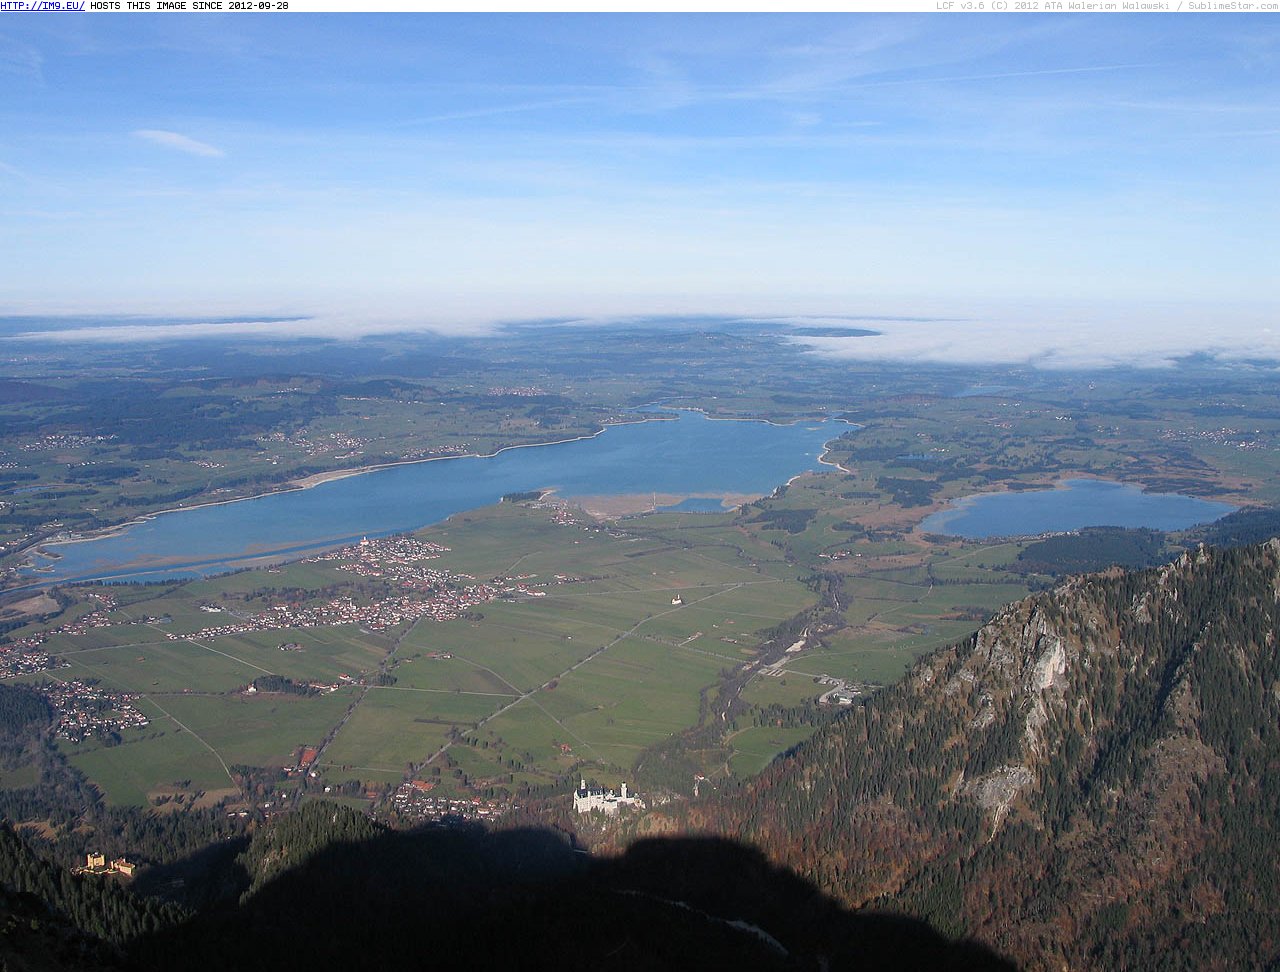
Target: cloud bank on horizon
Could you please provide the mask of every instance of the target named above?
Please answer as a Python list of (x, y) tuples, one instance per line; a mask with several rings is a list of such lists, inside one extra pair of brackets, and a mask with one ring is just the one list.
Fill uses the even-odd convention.
[(492, 333), (499, 325), (493, 322), (470, 320), (441, 321), (340, 314), (261, 319), (250, 317), (240, 320), (193, 320), (167, 321), (163, 318), (119, 323), (104, 322), (79, 326), (35, 327), (12, 334), (8, 339), (25, 344), (84, 344), (88, 345), (159, 344), (193, 340), (257, 340), (279, 342), (310, 339), (349, 341), (394, 334), (431, 333), (448, 336), (482, 336)]
[(1049, 370), (1102, 369), (1116, 367), (1169, 368), (1189, 358), (1202, 357), (1222, 363), (1261, 362), (1280, 365), (1280, 328), (1246, 318), (1221, 320), (1208, 324), (1202, 319), (1181, 317), (1171, 311), (1161, 322), (1141, 325), (1098, 319), (1058, 322), (965, 320), (918, 322), (884, 321), (867, 325), (878, 333), (864, 336), (795, 336), (792, 340), (826, 357), (867, 362), (911, 362), (922, 364), (986, 366), (1029, 366)]
[[(780, 336), (825, 357), (852, 361), (970, 366), (1026, 366), (1050, 370), (1085, 370), (1117, 367), (1168, 368), (1195, 357), (1225, 364), (1251, 362), (1280, 366), (1280, 327), (1272, 327), (1270, 317), (1240, 309), (1214, 318), (1171, 307), (1155, 325), (1140, 325), (1110, 316), (1052, 318), (1023, 315), (1002, 319), (979, 315), (960, 317), (862, 315), (781, 317), (738, 315), (742, 321), (777, 325)], [(613, 317), (594, 315), (562, 318), (553, 322), (378, 317), (351, 313), (291, 318), (168, 322), (162, 319), (26, 330), (7, 338), (23, 344), (164, 344), (187, 340), (245, 340), (279, 342), (308, 339), (351, 341), (401, 334), (429, 333), (449, 337), (493, 337), (511, 325), (604, 328), (643, 325), (644, 316)], [(721, 327), (724, 322), (689, 315), (688, 328)], [(827, 333), (847, 329), (851, 334), (805, 334), (818, 327)], [(681, 315), (663, 316), (664, 326), (674, 326)]]
[[(1171, 330), (1185, 351), (1224, 356), (1272, 345), (1256, 331), (1280, 313), (1280, 194), (1280, 21), (1268, 16), (1152, 17), (993, 14), (977, 20), (940, 15), (308, 15), (274, 18), (140, 16), (125, 18), (11, 18), (0, 38), (0, 72), (7, 78), (0, 157), (0, 314), (175, 314), (189, 320), (245, 316), (238, 334), (267, 330), (244, 315), (281, 307), (314, 315), (281, 333), (351, 335), (385, 329), (482, 330), (488, 322), (571, 312), (599, 318), (692, 311), (790, 316), (872, 306), (1016, 323), (911, 329), (895, 325), (858, 345), (810, 344), (824, 353), (968, 361), (975, 351), (1049, 364), (1079, 357), (1072, 344), (1102, 348), (1083, 357), (1174, 358), (1167, 307), (1250, 304), (1251, 331), (1229, 310)], [(977, 303), (1036, 306), (1036, 314), (971, 315), (955, 308)], [(1105, 327), (1060, 308), (1125, 306)], [(201, 334), (191, 323), (174, 325), (174, 337)]]

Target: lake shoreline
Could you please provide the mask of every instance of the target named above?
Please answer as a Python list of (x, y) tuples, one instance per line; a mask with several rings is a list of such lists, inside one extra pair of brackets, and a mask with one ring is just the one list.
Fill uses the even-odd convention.
[[(681, 413), (689, 413), (692, 420), (708, 422), (720, 420), (709, 416), (701, 409), (685, 409), (668, 407), (655, 414), (641, 415), (622, 413), (620, 420), (604, 423), (592, 432), (539, 442), (528, 442), (506, 445), (487, 451), (477, 451), (461, 455), (438, 455), (421, 458), (406, 459), (341, 469), (334, 469), (295, 478), (288, 482), (248, 495), (206, 500), (138, 514), (127, 521), (77, 535), (46, 539), (25, 551), (27, 561), (19, 567), (21, 573), (12, 579), (18, 583), (6, 586), (7, 590), (26, 588), (33, 581), (41, 587), (60, 582), (53, 577), (42, 577), (41, 574), (55, 574), (87, 579), (89, 574), (80, 574), (80, 565), (89, 563), (79, 552), (72, 556), (74, 545), (97, 541), (131, 543), (121, 538), (135, 528), (154, 523), (167, 514), (196, 511), (242, 504), (250, 500), (280, 497), (313, 489), (319, 486), (399, 467), (422, 467), (427, 464), (450, 459), (493, 459), (516, 450), (555, 445), (570, 446), (596, 439), (611, 428), (618, 426), (655, 426), (659, 423), (679, 423)], [(806, 461), (813, 469), (824, 463), (831, 465), (824, 458), (827, 453), (828, 430), (810, 425), (808, 429), (797, 433), (814, 441)], [(752, 489), (749, 493), (728, 481), (711, 486), (712, 494), (740, 499), (745, 496), (765, 495), (769, 489), (761, 487), (758, 493)], [(614, 506), (619, 496), (612, 491), (606, 494), (602, 491), (581, 488), (586, 482), (577, 483), (577, 492), (583, 495), (592, 494), (589, 502), (580, 504), (586, 506), (597, 504), (606, 508)], [(784, 426), (779, 423), (766, 420), (733, 417), (727, 420), (746, 425), (754, 424), (759, 428), (796, 428), (806, 424), (804, 418)], [(541, 469), (541, 477), (559, 467), (556, 458), (544, 458), (535, 459), (531, 465), (523, 461), (519, 463), (520, 468)], [(650, 505), (633, 502), (636, 497), (628, 497), (617, 504), (619, 512), (634, 512), (637, 507)], [(639, 482), (628, 483), (624, 493), (641, 493), (634, 487), (640, 484), (645, 498), (654, 494), (642, 485), (645, 477), (641, 476)], [(667, 489), (662, 486), (664, 479), (660, 476), (655, 483), (664, 500), (668, 499), (673, 483), (668, 481)], [(710, 434), (716, 442), (734, 442), (739, 434), (724, 437), (717, 433), (704, 433), (703, 437)], [(465, 466), (458, 466), (447, 474), (448, 478), (455, 480), (460, 476), (466, 477)], [(540, 488), (557, 488), (553, 475), (541, 481)], [(648, 460), (663, 465), (667, 465), (665, 453)], [(76, 566), (59, 567), (58, 563), (70, 557), (76, 562)], [(436, 521), (429, 518), (414, 526), (399, 529), (411, 529)], [(674, 502), (684, 498), (686, 493), (682, 492), (678, 496), (670, 495)], [(606, 516), (616, 511), (608, 509), (601, 509)], [(644, 438), (652, 441), (654, 433), (647, 433)], [(606, 447), (606, 456), (610, 452), (619, 447)], [(245, 518), (246, 514), (237, 514), (237, 521)], [(351, 492), (349, 487), (344, 487), (344, 496)], [(513, 468), (508, 459), (504, 468)], [(248, 514), (250, 519), (264, 514)], [(477, 498), (475, 505), (485, 505)], [(311, 507), (315, 507), (317, 501), (310, 501)], [(366, 492), (368, 487), (355, 487)], [(172, 530), (165, 529), (167, 534), (173, 534)]]
[[(174, 506), (141, 514), (117, 524), (65, 539), (42, 540), (22, 552), (28, 557), (27, 563), (19, 563), (18, 568), (38, 572), (43, 568), (28, 558), (39, 557), (46, 561), (45, 570), (62, 557), (58, 552), (45, 548), (70, 546), (119, 536), (134, 528), (161, 516), (220, 506), (227, 506), (315, 487), (400, 466), (409, 466), (458, 458), (492, 458), (508, 451), (545, 446), (560, 446), (572, 442), (581, 442), (598, 437), (616, 426), (641, 424), (647, 421), (672, 421), (661, 417), (632, 421), (614, 421), (588, 435), (579, 435), (547, 442), (522, 442), (490, 452), (470, 452), (455, 456), (430, 456), (423, 458), (406, 458), (392, 462), (381, 462), (368, 466), (354, 466), (349, 469), (334, 469), (305, 476), (260, 493), (206, 501), (188, 506)], [(19, 584), (0, 590), (0, 594), (27, 589), (32, 584)], [(49, 585), (57, 583), (50, 579)]]
[[(466, 453), (410, 459), (319, 472), (286, 482), (278, 487), (247, 495), (172, 507), (141, 514), (125, 522), (89, 532), (73, 538), (44, 541), (28, 549), (27, 553), (57, 559), (43, 548), (47, 546), (59, 546), (85, 542), (116, 536), (134, 526), (145, 523), (163, 515), (256, 500), (279, 494), (308, 489), (328, 483), (397, 467), (449, 460), (491, 458), (512, 450), (567, 444), (596, 438), (611, 428), (651, 422), (674, 421), (659, 415), (629, 421), (607, 422), (596, 432), (543, 442), (519, 443), (501, 447), (489, 453)], [(697, 407), (661, 406), (665, 410), (676, 412), (684, 411), (699, 414), (709, 421), (757, 422), (779, 428), (785, 428), (798, 424), (803, 418), (790, 423), (781, 423), (770, 420), (731, 416), (714, 416)], [(816, 460), (826, 465), (839, 465), (825, 461), (826, 450)]]
[(287, 482), (278, 487), (249, 495), (207, 501), (190, 505), (172, 507), (141, 514), (125, 522), (89, 532), (72, 538), (44, 541), (28, 549), (25, 553), (53, 560), (59, 559), (59, 555), (44, 548), (76, 544), (118, 536), (134, 526), (143, 524), (163, 515), (241, 503), (313, 488), (324, 484), (393, 468), (456, 459), (491, 458), (511, 450), (566, 444), (596, 438), (610, 428), (652, 421), (670, 421), (666, 419), (655, 418), (628, 422), (611, 422), (594, 433), (544, 442), (520, 443), (502, 447), (490, 453), (472, 453), (411, 459), (320, 472)]
[[(1035, 489), (998, 489), (974, 493), (933, 504), (911, 530), (918, 535), (933, 534), (970, 541), (979, 541), (994, 538), (1030, 538), (1050, 534), (1073, 533), (1088, 527), (1113, 526), (1126, 529), (1147, 528), (1171, 533), (1218, 519), (1240, 508), (1238, 497), (1208, 499), (1175, 492), (1151, 492), (1144, 483), (1110, 479), (1094, 474), (1070, 474), (1054, 480), (1031, 484)], [(973, 515), (975, 507), (989, 506), (1004, 499), (1016, 497), (1037, 498), (1049, 495), (1076, 492), (1081, 502), (1088, 498), (1084, 495), (1094, 487), (1111, 488), (1126, 493), (1129, 500), (1147, 503), (1176, 502), (1199, 511), (1188, 515), (1205, 514), (1205, 518), (1179, 526), (1148, 525), (1158, 516), (1154, 509), (1143, 513), (1128, 510), (1120, 513), (1118, 519), (1126, 522), (1098, 522), (1073, 525), (1052, 524), (1024, 530), (1011, 529), (994, 532), (956, 532), (957, 521)], [(1031, 511), (1020, 515), (1061, 520), (1079, 519), (1078, 514), (1069, 508), (1055, 511)], [(980, 531), (988, 528), (969, 526), (969, 531)], [(1222, 508), (1221, 512), (1214, 512), (1213, 507)], [(1135, 518), (1146, 522), (1134, 523)]]

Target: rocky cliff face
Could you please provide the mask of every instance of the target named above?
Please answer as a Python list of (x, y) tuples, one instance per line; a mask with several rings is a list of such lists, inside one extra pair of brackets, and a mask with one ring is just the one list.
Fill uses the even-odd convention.
[(1085, 576), (1008, 607), (970, 639), (923, 660), (902, 683), (862, 705), (768, 770), (746, 793), (692, 813), (694, 826), (731, 827), (852, 905), (900, 908), (923, 916), (950, 933), (975, 935), (1032, 968), (1119, 967), (1238, 968), (1273, 959), (1280, 940), (1280, 659), (1274, 636), (1280, 621), (1280, 540), (1225, 552), (1201, 549), (1161, 568)]

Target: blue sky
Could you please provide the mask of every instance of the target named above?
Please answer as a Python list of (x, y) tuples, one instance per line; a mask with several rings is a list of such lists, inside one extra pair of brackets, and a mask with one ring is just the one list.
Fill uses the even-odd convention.
[(1280, 240), (1280, 21), (1272, 16), (950, 16), (946, 15), (726, 16), (416, 15), (6, 17), (0, 32), (0, 313), (313, 314), (339, 328), (378, 318), (461, 328), (518, 317), (698, 312), (775, 315), (938, 314), (1014, 322), (1048, 331), (1082, 321), (1140, 327), (1265, 327), (1275, 318)]

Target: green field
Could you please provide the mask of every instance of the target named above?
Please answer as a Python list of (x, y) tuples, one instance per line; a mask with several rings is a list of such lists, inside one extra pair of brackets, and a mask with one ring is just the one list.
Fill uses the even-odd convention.
[[(72, 666), (63, 674), (138, 695), (153, 724), (124, 733), (121, 744), (68, 746), (73, 761), (115, 801), (141, 803), (175, 792), (222, 791), (233, 785), (224, 766), (291, 766), (301, 746), (325, 746), (314, 769), (318, 786), (358, 778), (370, 784), (393, 784), (411, 775), (431, 774), (448, 791), (512, 792), (516, 786), (549, 786), (570, 772), (628, 775), (643, 751), (699, 723), (702, 697), (712, 697), (721, 678), (753, 660), (776, 629), (783, 648), (797, 635), (793, 620), (818, 604), (816, 576), (839, 577), (839, 628), (829, 628), (782, 662), (783, 671), (749, 678), (739, 696), (748, 706), (798, 706), (826, 691), (814, 678), (829, 675), (870, 683), (891, 683), (923, 652), (972, 632), (974, 610), (988, 610), (1026, 591), (1016, 577), (991, 571), (1017, 554), (1017, 546), (942, 545), (858, 536), (832, 529), (861, 508), (838, 494), (848, 481), (823, 473), (794, 485), (785, 498), (792, 508), (823, 507), (798, 534), (755, 524), (755, 512), (709, 515), (654, 514), (602, 525), (579, 513), (572, 524), (557, 524), (548, 511), (510, 503), (468, 513), (417, 535), (448, 548), (431, 566), (503, 585), (513, 577), (540, 594), (481, 602), (456, 620), (407, 623), (376, 633), (350, 623), (202, 634), (210, 628), (238, 625), (287, 603), (291, 612), (345, 593), (357, 604), (374, 603), (377, 589), (332, 561), (290, 564), (156, 589), (121, 588), (110, 626), (50, 636), (49, 647)], [(719, 773), (751, 774), (814, 728), (755, 727), (731, 734)], [(266, 674), (343, 688), (319, 695), (245, 694), (247, 684)], [(832, 548), (859, 552), (836, 562), (820, 556)]]
[(294, 751), (301, 746), (317, 743), (335, 724), (350, 703), (354, 689), (343, 689), (330, 694), (308, 697), (261, 693), (256, 695), (168, 696), (158, 700), (169, 714), (211, 746), (229, 765), (282, 766), (291, 764)]
[(125, 731), (121, 745), (107, 746), (93, 742), (74, 744), (64, 743), (62, 747), (73, 765), (96, 783), (111, 803), (146, 805), (152, 792), (168, 787), (189, 791), (226, 789), (232, 784), (217, 755), (193, 733), (179, 726), (166, 716), (158, 704), (143, 700), (139, 706), (153, 720), (147, 728)]
[[(353, 362), (309, 358), (305, 375), (288, 375), (274, 350), (203, 348), (197, 363), (174, 361), (159, 376), (153, 349), (118, 348), (105, 356), (55, 348), (9, 361), (13, 395), (1, 402), (0, 587), (23, 584), (14, 567), (39, 538), (100, 529), (152, 511), (259, 493), (317, 471), (574, 437), (635, 416), (630, 407), (659, 400), (703, 409), (713, 417), (805, 421), (842, 415), (860, 428), (830, 422), (829, 465), (738, 509), (709, 514), (654, 513), (601, 522), (579, 511), (558, 524), (551, 510), (510, 503), (461, 514), (419, 535), (449, 548), (433, 565), (486, 582), (519, 576), (533, 593), (477, 604), (450, 622), (400, 620), (381, 631), (353, 622), (198, 635), (274, 609), (313, 607), (340, 592), (362, 606), (402, 591), (393, 584), (363, 580), (331, 561), (297, 562), (178, 585), (67, 588), (59, 616), (7, 632), (13, 639), (63, 625), (101, 608), (93, 593), (117, 599), (110, 626), (52, 635), (45, 647), (70, 665), (50, 673), (136, 694), (152, 725), (123, 732), (117, 746), (92, 741), (63, 747), (112, 801), (137, 803), (231, 787), (224, 764), (278, 767), (293, 759), (296, 746), (327, 744), (316, 771), (326, 780), (395, 783), (410, 771), (438, 776), (443, 788), (512, 794), (556, 785), (569, 772), (627, 773), (644, 750), (694, 726), (739, 666), (803, 640), (772, 674), (756, 673), (741, 686), (736, 732), (698, 752), (710, 772), (752, 773), (813, 727), (756, 726), (770, 705), (817, 723), (831, 715), (805, 707), (824, 690), (817, 675), (875, 684), (894, 682), (924, 652), (971, 634), (985, 616), (1044, 580), (1005, 570), (1021, 548), (921, 535), (919, 521), (952, 498), (980, 492), (1043, 486), (1067, 475), (1094, 475), (1252, 504), (1280, 497), (1273, 381), (1265, 371), (1191, 368), (1179, 382), (1106, 372), (1088, 376), (1031, 369), (985, 376), (823, 359), (762, 324), (737, 333), (711, 323), (684, 334), (674, 355), (670, 328), (599, 332), (582, 328), (516, 328), (478, 340), (443, 341), (424, 355), (421, 335), (371, 337), (360, 343), (365, 378), (351, 377)], [(249, 682), (267, 674), (343, 687), (330, 695), (244, 695)], [(967, 382), (1000, 386), (1000, 393), (956, 396)], [(0, 776), (0, 787), (30, 778)]]

